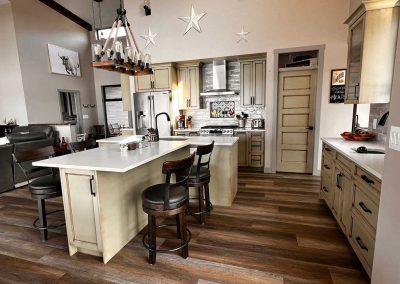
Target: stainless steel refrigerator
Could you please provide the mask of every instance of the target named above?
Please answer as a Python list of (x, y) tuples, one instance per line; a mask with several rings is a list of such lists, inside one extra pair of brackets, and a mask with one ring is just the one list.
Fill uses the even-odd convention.
[[(133, 95), (134, 99), (134, 107), (135, 123), (136, 133), (139, 135), (144, 135), (148, 134), (147, 131), (148, 128), (155, 128), (156, 123), (155, 120), (155, 116), (161, 112), (165, 112), (169, 114), (170, 106), (170, 92), (148, 92), (146, 93), (136, 93)], [(158, 117), (158, 128), (160, 137), (171, 136), (171, 122), (167, 120), (166, 116), (162, 116)]]

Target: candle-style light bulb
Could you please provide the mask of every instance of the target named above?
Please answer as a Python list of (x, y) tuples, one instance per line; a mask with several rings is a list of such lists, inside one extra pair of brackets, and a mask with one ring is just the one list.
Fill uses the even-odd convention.
[(115, 52), (116, 52), (115, 56), (118, 63), (123, 64), (124, 60), (123, 45), (124, 44), (120, 41), (116, 41), (115, 44)]
[(132, 47), (127, 47), (125, 50), (126, 58), (128, 62), (132, 65), (133, 65), (134, 61), (134, 51)]
[(108, 60), (112, 60), (114, 52), (113, 53), (112, 48), (111, 50), (110, 48), (106, 50), (106, 55)]
[(102, 51), (102, 48), (100, 44), (95, 44), (93, 45), (94, 61), (100, 62), (98, 61), (101, 61), (102, 53), (101, 55)]

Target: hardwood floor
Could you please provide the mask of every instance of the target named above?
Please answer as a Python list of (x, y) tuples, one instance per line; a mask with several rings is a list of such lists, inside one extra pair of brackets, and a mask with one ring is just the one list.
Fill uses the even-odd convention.
[[(206, 221), (205, 226), (198, 225), (192, 217), (188, 217), (188, 225), (193, 234), (189, 249), (189, 258), (185, 260), (175, 253), (157, 255), (157, 262), (155, 266), (147, 265), (147, 252), (141, 244), (142, 235), (137, 236), (105, 266), (99, 258), (80, 254), (69, 257), (65, 229), (49, 232), (49, 239), (47, 243), (41, 243), (38, 231), (32, 228), (32, 222), (37, 216), (36, 202), (30, 199), (28, 189), (21, 189), (0, 195), (0, 283), (205, 283), (369, 283), (369, 279), (327, 207), (318, 197), (319, 187), (319, 178), (300, 175), (271, 175), (241, 172), (239, 176), (239, 189), (233, 206), (229, 208), (216, 207)], [(174, 247), (176, 243), (174, 231), (163, 231), (157, 240), (157, 244), (164, 248)], [(47, 210), (62, 208), (62, 200), (58, 198), (47, 203)], [(53, 222), (63, 222), (63, 213), (48, 219)]]

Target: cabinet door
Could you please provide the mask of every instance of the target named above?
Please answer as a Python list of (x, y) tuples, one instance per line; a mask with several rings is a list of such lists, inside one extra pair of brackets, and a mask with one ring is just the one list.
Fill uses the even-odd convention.
[(193, 109), (195, 109), (199, 108), (199, 93), (200, 89), (199, 82), (199, 68), (197, 67), (188, 67), (188, 89), (187, 87), (189, 94), (188, 93), (189, 103), (189, 107)]
[(253, 63), (251, 62), (242, 62), (241, 65), (241, 105), (244, 107), (248, 107), (252, 106), (253, 86)]
[(266, 63), (265, 59), (260, 61), (256, 61), (253, 63), (254, 73), (253, 71), (254, 76), (253, 97), (253, 105), (256, 106), (260, 107), (264, 106), (264, 103), (266, 91)]
[(89, 175), (74, 174), (68, 173), (66, 177), (68, 196), (69, 201), (68, 204), (68, 212), (65, 214), (69, 214), (70, 224), (73, 236), (73, 242), (93, 244), (98, 244), (98, 234), (100, 233), (99, 226), (99, 220), (98, 205), (95, 190), (95, 186), (93, 176)]
[(239, 137), (238, 152), (238, 165), (241, 166), (248, 166), (248, 157), (247, 138), (247, 133), (245, 132), (238, 132), (237, 135), (238, 139)]
[(249, 167), (255, 167), (260, 168), (264, 166), (264, 154), (250, 153), (249, 154)]
[(341, 169), (335, 168), (335, 172), (334, 177), (335, 186), (333, 186), (334, 190), (333, 194), (332, 211), (336, 218), (339, 220), (341, 215), (342, 205), (342, 192), (343, 190), (341, 184), (342, 174), (340, 170)]
[(346, 173), (347, 172), (342, 172), (342, 176), (340, 181), (342, 189), (342, 199), (340, 220), (342, 227), (343, 225), (344, 230), (347, 235), (350, 235), (351, 231), (351, 216), (353, 200), (354, 192), (353, 187), (353, 183), (350, 174)]
[(349, 37), (349, 49), (348, 62), (346, 88), (346, 103), (358, 103), (359, 94), (361, 77), (362, 57), (363, 50), (364, 32), (364, 17), (362, 17), (350, 28)]
[(135, 88), (136, 92), (147, 92), (152, 90), (152, 75), (145, 75), (143, 76), (135, 76)]
[(153, 72), (154, 90), (158, 91), (169, 90), (171, 89), (171, 84), (170, 86), (171, 80), (170, 74), (171, 72), (171, 68), (169, 67), (162, 67), (158, 68), (154, 68)]
[(179, 109), (188, 109), (189, 105), (189, 99), (187, 87), (188, 85), (188, 68), (186, 67), (180, 67), (179, 66), (177, 75), (178, 77), (178, 93)]

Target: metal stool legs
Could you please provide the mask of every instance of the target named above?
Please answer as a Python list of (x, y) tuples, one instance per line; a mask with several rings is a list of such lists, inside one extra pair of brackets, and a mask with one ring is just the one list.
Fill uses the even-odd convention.
[(48, 229), (54, 229), (65, 225), (65, 223), (59, 225), (49, 226), (48, 227), (47, 220), (47, 216), (55, 213), (65, 211), (63, 210), (57, 210), (46, 213), (45, 203), (45, 199), (39, 199), (38, 202), (38, 216), (33, 223), (33, 227), (41, 231), (40, 232), (42, 242), (46, 242), (48, 238)]

